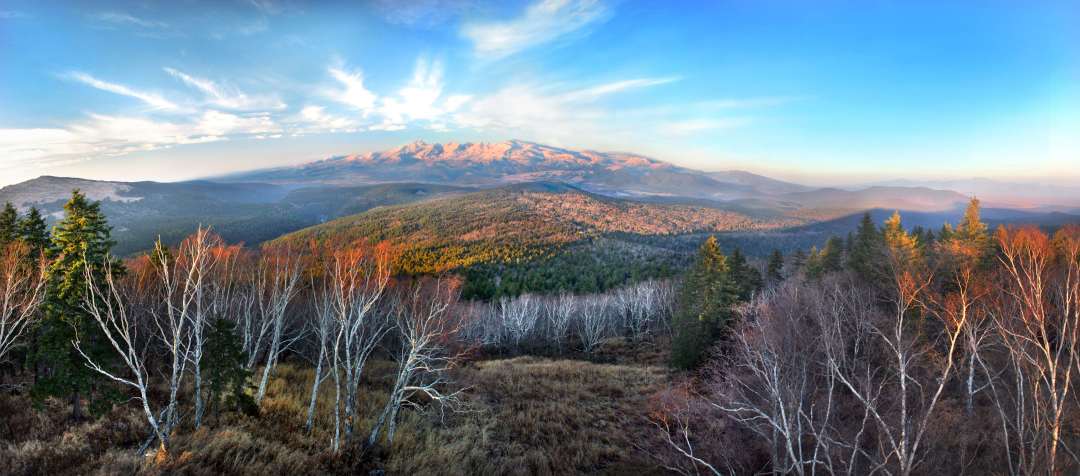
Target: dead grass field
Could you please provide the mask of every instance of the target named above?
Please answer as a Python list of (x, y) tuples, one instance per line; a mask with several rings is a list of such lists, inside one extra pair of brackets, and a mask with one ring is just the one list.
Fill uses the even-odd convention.
[[(648, 448), (657, 448), (656, 432), (646, 419), (649, 398), (667, 385), (671, 376), (662, 363), (663, 354), (656, 345), (612, 340), (595, 357), (603, 363), (526, 356), (468, 362), (454, 371), (455, 383), (465, 388), (465, 405), (453, 412), (441, 412), (436, 408), (404, 412), (393, 444), (366, 449), (354, 446), (335, 456), (327, 450), (332, 433), (332, 384), (324, 384), (320, 393), (316, 430), (310, 435), (303, 430), (313, 370), (301, 363), (280, 364), (257, 418), (230, 413), (213, 416), (202, 429), (182, 428), (174, 437), (171, 459), (157, 465), (135, 452), (147, 434), (145, 422), (133, 404), (119, 406), (100, 419), (73, 425), (66, 420), (67, 406), (52, 400), (39, 411), (31, 411), (27, 396), (6, 392), (0, 398), (0, 457), (6, 474), (241, 474), (265, 476), (273, 474), (366, 474), (379, 468), (389, 474), (662, 474), (650, 459)], [(357, 425), (361, 440), (367, 436), (392, 384), (393, 362), (373, 359), (367, 367)]]

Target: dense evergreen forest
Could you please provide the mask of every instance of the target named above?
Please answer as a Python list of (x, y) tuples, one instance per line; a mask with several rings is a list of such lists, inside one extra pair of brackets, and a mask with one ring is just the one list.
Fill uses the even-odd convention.
[[(0, 214), (0, 456), (10, 474), (357, 474), (679, 473), (684, 474), (1070, 474), (1079, 469), (1080, 417), (1075, 380), (1080, 369), (1080, 228), (989, 227), (973, 199), (959, 224), (908, 228), (898, 212), (881, 221), (865, 212), (853, 229), (770, 243), (757, 232), (777, 226), (691, 208), (642, 209), (576, 194), (573, 226), (555, 221), (531, 190), (451, 210), (439, 202), (402, 211), (392, 207), (251, 248), (228, 242), (209, 228), (197, 227), (173, 247), (160, 240), (147, 251), (124, 259), (114, 256), (111, 228), (101, 206), (75, 190), (51, 232), (37, 209), (21, 214), (8, 204)], [(605, 221), (605, 216), (638, 217), (660, 209), (671, 213), (666, 237), (635, 222)], [(731, 227), (724, 234), (690, 225), (705, 216)], [(489, 228), (492, 214), (508, 218), (509, 228)], [(466, 245), (468, 234), (493, 238)]]

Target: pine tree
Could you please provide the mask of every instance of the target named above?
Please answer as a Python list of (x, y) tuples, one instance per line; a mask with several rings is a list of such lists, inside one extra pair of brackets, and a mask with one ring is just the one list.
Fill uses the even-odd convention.
[(700, 362), (708, 348), (717, 337), (730, 326), (733, 315), (731, 308), (738, 298), (738, 289), (731, 278), (728, 260), (721, 251), (715, 237), (709, 237), (700, 248), (697, 260), (685, 278), (681, 292), (679, 309), (673, 320), (672, 362), (674, 366), (685, 369), (694, 367)]
[(828, 273), (837, 272), (842, 269), (843, 261), (843, 243), (840, 238), (833, 236), (827, 242), (821, 254), (821, 267), (823, 272)]
[(852, 244), (849, 248), (848, 255), (848, 266), (863, 279), (876, 279), (878, 268), (882, 262), (882, 237), (873, 221), (869, 212), (865, 212), (856, 231)]
[(23, 241), (30, 245), (32, 251), (35, 256), (47, 251), (50, 245), (50, 237), (46, 222), (36, 207), (31, 207), (28, 213), (19, 223), (19, 233)]
[(225, 396), (226, 406), (240, 412), (250, 413), (253, 408), (257, 411), (257, 406), (249, 393), (247, 393), (251, 371), (244, 366), (247, 360), (240, 337), (236, 334), (233, 324), (223, 317), (214, 320), (209, 327), (204, 353), (213, 357), (203, 362), (202, 369), (208, 393), (207, 398), (208, 405), (207, 413), (211, 413), (222, 396)]
[[(82, 307), (87, 285), (85, 273), (88, 266), (96, 283), (104, 279), (105, 259), (114, 260), (108, 252), (114, 243), (111, 239), (111, 231), (98, 203), (88, 201), (84, 194), (74, 189), (71, 199), (64, 206), (65, 218), (53, 228), (53, 245), (49, 252), (52, 261), (46, 271), (47, 282), (43, 316), (35, 358), (45, 371), (35, 384), (32, 393), (38, 403), (48, 396), (67, 397), (71, 401), (73, 419), (82, 418), (81, 397), (90, 398), (92, 411), (104, 410), (109, 396), (115, 396), (113, 387), (98, 381), (97, 375), (85, 365), (84, 360), (73, 348), (72, 341), (78, 336), (84, 350), (97, 362), (108, 362), (113, 358), (98, 327), (94, 325)], [(115, 274), (122, 272), (117, 262), (111, 268)]]
[(946, 222), (942, 226), (938, 234), (938, 240), (945, 242), (949, 241), (953, 239), (955, 235), (955, 231), (950, 223)]
[(737, 289), (738, 298), (743, 301), (749, 300), (754, 292), (758, 291), (762, 286), (762, 279), (759, 271), (749, 265), (745, 257), (741, 252), (739, 248), (735, 248), (728, 260), (729, 266), (729, 273), (733, 282)]
[(0, 247), (19, 239), (19, 234), (18, 223), (19, 219), (17, 211), (10, 202), (7, 202), (0, 213)]
[(784, 257), (783, 256), (779, 249), (774, 249), (769, 259), (767, 267), (767, 272), (768, 280), (773, 283), (777, 283), (783, 280)]
[(791, 256), (791, 263), (794, 269), (801, 270), (805, 266), (807, 258), (806, 252), (801, 249), (797, 249)]
[(824, 271), (821, 253), (817, 247), (813, 245), (805, 261), (804, 270), (807, 277), (814, 279), (821, 277)]

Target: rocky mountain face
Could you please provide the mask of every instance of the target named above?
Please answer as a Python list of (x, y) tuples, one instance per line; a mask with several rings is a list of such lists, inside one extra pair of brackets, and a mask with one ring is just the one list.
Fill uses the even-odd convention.
[(559, 148), (525, 141), (512, 140), (498, 143), (458, 143), (432, 144), (419, 141), (386, 151), (336, 157), (297, 166), (256, 171), (219, 178), (226, 181), (252, 181), (282, 184), (346, 184), (409, 181), (479, 186), (538, 181), (563, 182), (591, 191), (616, 196), (666, 195), (726, 200), (806, 190), (810, 188), (739, 171), (707, 173), (677, 166), (670, 163), (636, 154)]

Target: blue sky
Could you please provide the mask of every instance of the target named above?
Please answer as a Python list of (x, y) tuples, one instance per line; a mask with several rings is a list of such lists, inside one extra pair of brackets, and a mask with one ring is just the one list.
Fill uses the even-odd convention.
[(849, 183), (898, 178), (984, 177), (1068, 183), (1080, 183), (1080, 10), (1076, 2), (956, 1), (744, 1), (678, 2), (594, 0), (534, 0), (520, 3), (441, 0), (347, 2), (266, 0), (145, 2), (6, 2), (0, 5), (0, 186), (45, 174), (124, 180), (177, 180), (387, 148), (414, 140), (496, 141), (515, 138), (569, 147), (639, 152), (690, 167), (711, 170), (738, 168), (811, 183)]

